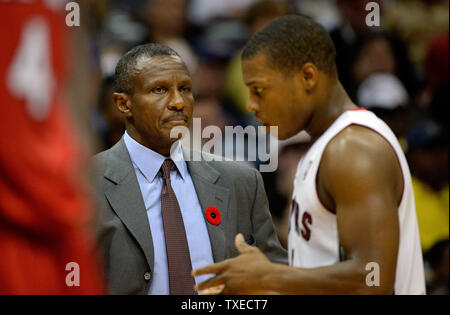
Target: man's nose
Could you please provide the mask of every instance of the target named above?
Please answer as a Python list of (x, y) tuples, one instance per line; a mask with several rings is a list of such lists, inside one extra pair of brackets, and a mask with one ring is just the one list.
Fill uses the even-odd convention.
[(247, 110), (250, 112), (257, 113), (259, 111), (259, 107), (258, 104), (250, 99), (249, 98), (247, 105)]
[(180, 110), (184, 109), (185, 105), (185, 103), (180, 91), (176, 90), (172, 93), (168, 106), (169, 109), (174, 110), (180, 111)]

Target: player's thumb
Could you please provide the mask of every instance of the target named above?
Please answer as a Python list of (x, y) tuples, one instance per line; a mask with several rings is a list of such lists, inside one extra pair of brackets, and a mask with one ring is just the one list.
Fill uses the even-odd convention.
[(251, 248), (251, 246), (246, 243), (244, 238), (242, 234), (240, 233), (236, 235), (235, 240), (235, 245), (238, 251), (242, 254), (248, 252)]

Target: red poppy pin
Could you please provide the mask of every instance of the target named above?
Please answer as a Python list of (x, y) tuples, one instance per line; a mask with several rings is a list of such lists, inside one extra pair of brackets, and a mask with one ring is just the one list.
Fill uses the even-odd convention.
[(221, 214), (219, 210), (215, 207), (211, 206), (205, 210), (205, 214), (208, 221), (210, 223), (217, 226), (218, 225), (220, 224), (221, 220)]

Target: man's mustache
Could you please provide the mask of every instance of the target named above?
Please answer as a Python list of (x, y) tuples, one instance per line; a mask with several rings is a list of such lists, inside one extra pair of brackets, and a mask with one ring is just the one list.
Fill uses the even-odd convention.
[(178, 114), (176, 115), (175, 115), (168, 117), (164, 119), (163, 118), (163, 123), (165, 123), (175, 120), (185, 120), (183, 121), (188, 122), (188, 116), (185, 114)]

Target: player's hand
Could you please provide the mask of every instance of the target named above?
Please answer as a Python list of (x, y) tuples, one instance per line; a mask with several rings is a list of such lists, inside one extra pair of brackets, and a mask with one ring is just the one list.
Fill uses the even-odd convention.
[[(240, 254), (239, 256), (217, 263), (198, 268), (191, 273), (195, 276), (214, 273), (216, 276), (196, 285), (195, 289), (198, 291), (206, 290), (206, 294), (216, 291), (216, 294), (262, 294), (269, 293), (261, 285), (261, 279), (269, 273), (273, 265), (258, 248), (247, 244), (243, 238), (242, 234), (238, 234), (235, 239), (235, 245)], [(213, 289), (224, 287), (222, 291)]]

